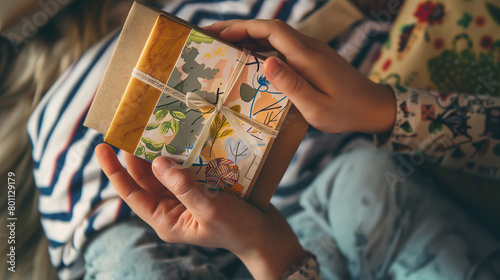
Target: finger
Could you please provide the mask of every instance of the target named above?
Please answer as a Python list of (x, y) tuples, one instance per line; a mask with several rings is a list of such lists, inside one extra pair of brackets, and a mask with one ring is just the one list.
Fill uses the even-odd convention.
[(310, 37), (306, 36), (296, 30), (287, 24), (279, 20), (251, 20), (247, 21), (236, 19), (238, 20), (234, 20), (222, 21), (216, 22), (209, 26), (203, 27), (207, 30), (218, 35), (223, 31), (225, 39), (236, 40), (232, 42), (240, 42), (247, 43), (251, 41), (254, 42), (257, 48), (274, 49), (268, 40), (269, 36), (265, 36), (265, 38), (257, 38), (253, 36), (249, 33), (236, 33), (240, 35), (233, 38), (232, 37), (234, 30), (229, 31), (224, 29), (231, 27), (237, 23), (240, 25), (251, 25), (255, 24), (272, 26), (276, 25), (283, 28), (277, 28), (274, 30), (280, 30), (278, 29), (286, 30), (289, 34), (299, 38), (302, 43), (311, 49), (321, 52), (325, 50), (323, 45), (328, 46), (325, 44), (318, 45), (318, 42), (322, 42)]
[(232, 19), (234, 20), (218, 21), (208, 26), (202, 27), (206, 30), (208, 30), (208, 31), (218, 35), (221, 31), (227, 28), (237, 22), (243, 21), (240, 19)]
[[(276, 50), (271, 45), (267, 39), (254, 39), (249, 37), (238, 42), (239, 45), (247, 49), (259, 52), (262, 52)], [(211, 32), (217, 35), (223, 30), (229, 27), (237, 22), (240, 22), (244, 20), (232, 20), (222, 21), (216, 22), (211, 25), (204, 27), (203, 28), (210, 32)]]
[[(262, 51), (267, 51), (270, 45), (285, 56), (287, 64), (299, 74), (321, 91), (326, 92), (330, 92), (338, 82), (343, 82), (343, 77), (346, 73), (339, 72), (338, 69), (349, 68), (349, 64), (334, 51), (330, 49), (327, 45), (320, 41), (304, 35), (300, 33), (284, 22), (277, 20), (258, 20), (239, 20), (215, 23), (211, 28), (219, 32), (220, 38), (233, 42), (248, 43), (250, 38), (255, 42), (259, 42), (255, 49), (259, 49), (259, 45), (263, 47)], [(336, 79), (335, 83), (331, 82), (332, 76)], [(268, 41), (269, 45), (262, 42)], [(220, 31), (223, 27), (227, 28)]]
[(316, 113), (318, 104), (324, 104), (326, 102), (326, 95), (320, 92), (312, 86), (291, 68), (277, 57), (268, 57), (264, 63), (264, 67), (263, 69), (264, 73), (271, 83), (276, 89), (289, 97), (294, 104), (304, 116), (304, 117), (310, 121), (311, 117), (308, 118), (308, 114)]
[(101, 144), (97, 146), (95, 150), (98, 161), (102, 169), (119, 195), (130, 207), (136, 214), (148, 223), (151, 223), (152, 219), (155, 215), (155, 212), (157, 208), (158, 200), (154, 195), (140, 187), (123, 166), (122, 166), (112, 148), (106, 144)]
[(233, 42), (239, 42), (248, 38), (257, 39), (267, 39), (274, 48), (287, 57), (287, 60), (295, 55), (301, 55), (301, 56), (309, 54), (311, 51), (300, 39), (304, 36), (298, 32), (287, 24), (281, 21), (273, 20), (251, 20), (247, 21), (241, 21), (235, 22), (220, 32), (220, 38)]
[(275, 51), (275, 49), (265, 40), (247, 40), (249, 41), (238, 42), (238, 45), (246, 49), (256, 52), (262, 52)]
[(206, 197), (208, 196), (204, 194), (209, 190), (205, 190), (199, 183), (195, 181), (193, 177), (189, 175), (186, 169), (176, 168), (180, 165), (175, 161), (163, 156), (161, 157), (157, 157), (153, 162), (153, 172), (160, 182), (168, 188), (186, 208), (196, 216), (202, 215), (208, 212), (219, 196), (212, 198)]
[(129, 153), (125, 153), (125, 163), (128, 171), (131, 176), (141, 187), (155, 195), (160, 196), (173, 196), (169, 190), (155, 177), (152, 171), (151, 163), (141, 158), (135, 156)]

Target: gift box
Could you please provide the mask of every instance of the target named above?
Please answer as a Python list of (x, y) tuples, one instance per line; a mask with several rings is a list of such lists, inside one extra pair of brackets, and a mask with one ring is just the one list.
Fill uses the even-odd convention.
[(304, 135), (308, 125), (286, 96), (276, 90), (265, 77), (262, 67), (265, 57), (224, 41), (202, 29), (165, 12), (135, 2), (128, 16), (107, 69), (85, 121), (85, 125), (98, 131), (105, 135), (104, 141), (123, 150), (150, 161), (159, 156), (167, 156), (176, 160), (207, 188), (238, 195), (264, 210), (268, 207), (269, 201)]

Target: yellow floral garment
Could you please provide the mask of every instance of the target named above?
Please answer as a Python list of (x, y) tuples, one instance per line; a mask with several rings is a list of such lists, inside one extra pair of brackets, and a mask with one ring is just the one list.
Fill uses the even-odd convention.
[(385, 44), (368, 77), (374, 81), (391, 85), (397, 97), (397, 118), (392, 133), (384, 139), (378, 137), (377, 141), (380, 146), (400, 152), (422, 153), (425, 158), (430, 158), (444, 166), (463, 170), (470, 173), (496, 179), (500, 178), (500, 0), (459, 0), (413, 1), (405, 1), (391, 31), (389, 41)]

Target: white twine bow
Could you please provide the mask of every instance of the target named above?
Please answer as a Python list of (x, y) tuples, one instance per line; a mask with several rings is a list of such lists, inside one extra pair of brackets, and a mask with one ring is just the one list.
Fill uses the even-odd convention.
[(191, 109), (213, 108), (214, 110), (208, 119), (192, 149), (188, 156), (182, 165), (182, 168), (188, 168), (192, 165), (200, 153), (210, 134), (210, 128), (219, 112), (223, 114), (234, 131), (245, 143), (256, 157), (262, 158), (262, 151), (249, 133), (242, 128), (239, 121), (245, 122), (257, 130), (266, 134), (273, 138), (277, 137), (278, 131), (263, 124), (247, 116), (232, 110), (228, 107), (223, 105), (227, 97), (233, 88), (250, 56), (250, 52), (244, 49), (236, 67), (226, 84), (225, 89), (217, 104), (215, 105), (207, 101), (203, 97), (191, 92), (185, 94), (173, 88), (136, 68), (133, 69), (132, 76), (137, 79), (155, 88), (184, 103)]

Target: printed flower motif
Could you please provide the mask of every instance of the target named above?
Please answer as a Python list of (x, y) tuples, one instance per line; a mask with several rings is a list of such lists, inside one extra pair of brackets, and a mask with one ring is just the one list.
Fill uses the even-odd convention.
[(475, 19), (475, 24), (480, 27), (484, 26), (486, 22), (486, 20), (484, 16), (477, 16)]
[(415, 17), (417, 17), (419, 23), (427, 23), (433, 26), (436, 22), (437, 23), (441, 24), (445, 13), (444, 12), (444, 5), (440, 3), (434, 3), (431, 1), (427, 1), (423, 3), (422, 3), (418, 6), (416, 11), (414, 14)]
[(257, 77), (257, 81), (260, 87), (261, 86), (265, 86), (263, 87), (270, 85), (270, 83), (267, 79), (266, 76), (262, 74)]
[[(219, 117), (221, 116), (216, 115), (212, 124), (210, 128), (210, 132), (209, 132), (211, 140), (211, 143), (209, 155), (210, 157), (212, 154), (212, 150), (214, 146), (215, 141), (222, 138), (226, 137), (234, 133), (234, 131), (231, 127), (225, 116)], [(235, 105), (230, 108), (230, 109), (238, 113), (242, 112), (241, 111), (241, 106), (239, 105)]]
[(446, 107), (450, 105), (456, 99), (458, 95), (455, 93), (442, 91), (432, 90), (428, 92), (437, 98), (438, 104), (443, 107)]
[(485, 49), (488, 50), (493, 46), (493, 38), (489, 35), (485, 35), (481, 37), (480, 42), (480, 46)]
[(443, 48), (444, 46), (444, 40), (442, 38), (438, 38), (433, 41), (433, 45), (436, 50), (439, 50)]
[(428, 120), (433, 120), (436, 118), (435, 113), (435, 106), (431, 104), (425, 104), (421, 105), (421, 120), (425, 121)]
[(387, 71), (390, 67), (392, 63), (392, 61), (389, 57), (384, 63), (382, 67), (383, 72), (384, 71)]

